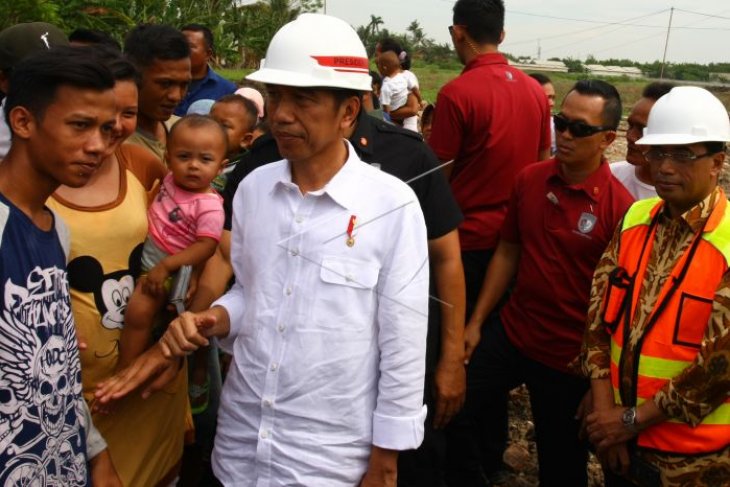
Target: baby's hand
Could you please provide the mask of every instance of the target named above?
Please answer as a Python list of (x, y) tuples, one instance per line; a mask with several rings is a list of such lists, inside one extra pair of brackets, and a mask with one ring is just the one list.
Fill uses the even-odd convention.
[(143, 287), (144, 292), (152, 296), (159, 296), (165, 292), (164, 285), (171, 272), (161, 263), (158, 263), (147, 274)]

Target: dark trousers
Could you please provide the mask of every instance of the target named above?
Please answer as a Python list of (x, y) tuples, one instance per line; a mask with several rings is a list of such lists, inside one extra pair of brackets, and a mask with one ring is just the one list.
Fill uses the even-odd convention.
[(434, 394), (433, 373), (426, 375), (425, 393), (424, 402), (427, 406), (428, 410), (425, 426), (425, 433), (423, 442), (417, 450), (409, 450), (400, 452), (398, 460), (398, 487), (444, 487), (444, 467), (446, 447), (444, 429), (439, 430), (433, 429), (433, 423), (436, 403)]
[(589, 385), (586, 380), (551, 368), (524, 356), (510, 342), (499, 319), (492, 318), (483, 328), (482, 339), (470, 364), (466, 412), (472, 419), (478, 448), (481, 454), (480, 462), (485, 473), (495, 462), (493, 446), (495, 439), (506, 439), (504, 424), (506, 406), (509, 391), (524, 382), (528, 390), (535, 428), (539, 468), (540, 487), (565, 486), (581, 487), (587, 485), (587, 445), (578, 439), (579, 424), (574, 417), (577, 408)]
[[(445, 475), (447, 483), (450, 487), (485, 487), (487, 483), (483, 477), (481, 457), (474, 429), (474, 421), (469, 413), (464, 409), (455, 416), (446, 428), (446, 468)], [(472, 312), (477, 300), (490, 261), (493, 255), (493, 250), (465, 251), (461, 253), (466, 285), (466, 315), (468, 319)], [(507, 420), (506, 397), (502, 419), (495, 418), (495, 422), (502, 421), (504, 433), (496, 437), (491, 437), (486, 442), (490, 445), (482, 445), (493, 452), (491, 456), (496, 459), (495, 465), (487, 473), (497, 470), (501, 465), (502, 454), (506, 446), (508, 424)], [(476, 393), (469, 385), (470, 366), (467, 370), (467, 401)], [(499, 305), (493, 313), (498, 313)]]

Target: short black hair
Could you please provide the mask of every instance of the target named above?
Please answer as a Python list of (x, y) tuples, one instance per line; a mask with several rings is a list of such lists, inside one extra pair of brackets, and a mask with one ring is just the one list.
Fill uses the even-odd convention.
[(77, 28), (69, 36), (69, 42), (75, 42), (92, 45), (103, 45), (121, 52), (121, 44), (109, 34), (100, 30), (96, 30)]
[(5, 108), (5, 120), (9, 122), (9, 113), (16, 107), (22, 106), (29, 110), (37, 119), (42, 120), (46, 110), (54, 101), (59, 88), (65, 86), (102, 92), (113, 88), (115, 82), (112, 74), (107, 66), (99, 62), (95, 56), (89, 56), (86, 49), (62, 46), (30, 56), (16, 65), (11, 73)]
[(371, 70), (369, 70), (369, 74), (371, 78), (371, 85), (382, 86), (382, 78), (378, 72)]
[(233, 94), (225, 95), (216, 101), (215, 104), (233, 103), (242, 106), (246, 114), (245, 116), (250, 130), (253, 130), (258, 120), (258, 109), (254, 102), (244, 96), (233, 93)]
[(144, 24), (136, 27), (130, 31), (125, 40), (124, 47), (124, 53), (133, 64), (139, 69), (146, 68), (157, 60), (180, 60), (190, 56), (190, 50), (188, 42), (184, 35), (178, 30), (170, 26), (164, 25)]
[(189, 114), (180, 118), (171, 128), (167, 137), (168, 143), (168, 148), (170, 145), (170, 141), (174, 141), (173, 136), (177, 130), (183, 127), (199, 128), (210, 127), (217, 129), (221, 133), (224, 146), (224, 148), (228, 148), (228, 139), (227, 134), (222, 125), (208, 115), (194, 114)]
[(112, 74), (115, 81), (132, 81), (139, 85), (140, 79), (139, 72), (132, 63), (121, 54), (121, 51), (118, 51), (105, 45), (89, 45), (91, 46), (77, 47), (79, 49), (87, 49), (97, 58), (98, 62), (106, 65)]
[(725, 150), (726, 146), (725, 142), (713, 141), (708, 142), (702, 142), (708, 154), (714, 154), (726, 151)]
[(547, 76), (541, 73), (533, 73), (529, 74), (529, 76), (534, 79), (542, 86), (546, 85), (547, 84), (552, 84), (552, 83), (551, 79)]
[(663, 81), (657, 81), (651, 83), (645, 87), (642, 93), (642, 97), (650, 99), (656, 101), (663, 96), (673, 89), (676, 85), (672, 83)]
[(499, 44), (504, 27), (505, 8), (502, 0), (457, 0), (453, 8), (453, 25), (464, 25), (468, 33), (471, 38), (478, 43), (483, 44)]
[(214, 37), (212, 31), (207, 27), (201, 24), (192, 23), (184, 26), (180, 29), (181, 32), (188, 31), (195, 32), (199, 32), (203, 33), (203, 36), (206, 43), (207, 48), (213, 51), (215, 50), (214, 45)]
[(569, 92), (575, 91), (582, 95), (597, 96), (603, 98), (604, 102), (602, 117), (604, 126), (611, 127), (612, 130), (616, 130), (620, 122), (622, 115), (622, 105), (619, 93), (614, 86), (602, 80), (589, 79), (579, 81), (573, 86)]

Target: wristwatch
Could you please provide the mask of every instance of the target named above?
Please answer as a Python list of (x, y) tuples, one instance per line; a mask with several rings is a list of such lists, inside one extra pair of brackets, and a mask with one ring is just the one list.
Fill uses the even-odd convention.
[(637, 414), (636, 407), (626, 408), (623, 413), (621, 419), (623, 425), (633, 433), (638, 433)]

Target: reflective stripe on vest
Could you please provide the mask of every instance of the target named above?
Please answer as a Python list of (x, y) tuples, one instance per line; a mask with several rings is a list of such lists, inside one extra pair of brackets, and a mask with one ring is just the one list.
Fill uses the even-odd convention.
[[(635, 404), (623, 404), (627, 406), (638, 405), (650, 399), (672, 379), (693, 363), (696, 358), (710, 318), (715, 290), (730, 262), (730, 214), (726, 214), (727, 201), (723, 193), (707, 222), (701, 238), (693, 244), (696, 248), (691, 264), (688, 260), (689, 249), (678, 261), (664, 285), (652, 312), (647, 318), (647, 323), (653, 323), (641, 340), (634, 387)], [(655, 237), (650, 227), (653, 219), (662, 208), (663, 202), (658, 198), (637, 201), (628, 211), (624, 218), (620, 235), (618, 264), (636, 281), (632, 293), (623, 305), (604, 301), (604, 308), (619, 310), (611, 340), (611, 379), (616, 401), (622, 403), (619, 391), (619, 370), (625, 330), (627, 310), (635, 311)], [(646, 429), (637, 437), (639, 446), (673, 453), (694, 454), (720, 450), (730, 444), (730, 397), (695, 427), (676, 419), (669, 420)], [(611, 301), (611, 295), (620, 296), (619, 292), (611, 292), (610, 285), (604, 300)], [(679, 284), (672, 290), (675, 280)], [(661, 305), (661, 313), (655, 315)], [(644, 244), (648, 247), (642, 252)]]

